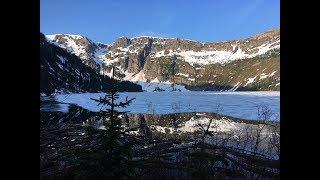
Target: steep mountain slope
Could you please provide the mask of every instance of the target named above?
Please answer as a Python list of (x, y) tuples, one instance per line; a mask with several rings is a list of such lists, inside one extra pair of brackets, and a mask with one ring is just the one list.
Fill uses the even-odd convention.
[(49, 41), (58, 46), (62, 48), (67, 50), (69, 52), (76, 55), (81, 59), (84, 64), (98, 71), (100, 70), (102, 62), (102, 57), (106, 54), (108, 46), (104, 44), (100, 43), (95, 43), (89, 39), (85, 37), (77, 35), (63, 34), (57, 34), (53, 35), (47, 35), (46, 37)]
[(116, 75), (119, 79), (132, 81), (141, 84), (145, 90), (151, 91), (155, 89), (163, 89), (167, 90), (171, 89), (172, 83), (179, 84), (174, 87), (181, 90), (189, 89), (194, 90), (280, 90), (280, 30), (276, 29), (246, 39), (222, 42), (208, 42), (204, 43), (190, 40), (185, 40), (177, 38), (142, 37), (130, 38), (122, 37), (116, 40), (113, 44), (101, 46), (84, 37), (72, 35), (48, 35), (49, 39), (54, 43), (73, 52), (86, 62), (91, 62), (86, 64), (100, 64), (97, 67), (89, 66), (97, 69), (102, 74), (110, 76), (112, 67), (116, 67)]
[(99, 74), (93, 69), (87, 66), (80, 60), (78, 56), (71, 54), (64, 49), (61, 48), (48, 42), (44, 35), (40, 33), (40, 92), (47, 94), (50, 94), (56, 91), (77, 92), (92, 92), (105, 91), (109, 89), (112, 82), (117, 83), (119, 91), (141, 91), (141, 86), (135, 84), (131, 82), (123, 81), (125, 82), (119, 82), (103, 76)]

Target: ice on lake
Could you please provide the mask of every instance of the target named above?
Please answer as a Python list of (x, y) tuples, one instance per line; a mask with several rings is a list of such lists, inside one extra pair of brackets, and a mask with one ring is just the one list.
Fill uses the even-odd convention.
[[(181, 92), (163, 92), (129, 92), (119, 93), (120, 97), (117, 101), (124, 101), (126, 97), (131, 98), (136, 98), (131, 105), (125, 108), (118, 108), (118, 110), (125, 111), (130, 111), (130, 113), (164, 114), (172, 113), (193, 112), (215, 112), (217, 113), (235, 117), (254, 120), (259, 119), (258, 112), (258, 106), (264, 105), (271, 109), (272, 115), (269, 120), (279, 121), (280, 107), (280, 92), (276, 91), (267, 91), (263, 92), (259, 91), (251, 92), (207, 92), (209, 91), (201, 92), (197, 91)], [(71, 94), (55, 95), (54, 97), (58, 102), (70, 104), (75, 104), (91, 111), (97, 112), (104, 108), (102, 105), (98, 106), (98, 103), (89, 98), (98, 98), (105, 95), (104, 93), (82, 93), (80, 94)], [(58, 108), (54, 109), (51, 108), (50, 111), (62, 111), (65, 112), (65, 106), (63, 106), (62, 110)], [(47, 110), (46, 108), (41, 110)]]

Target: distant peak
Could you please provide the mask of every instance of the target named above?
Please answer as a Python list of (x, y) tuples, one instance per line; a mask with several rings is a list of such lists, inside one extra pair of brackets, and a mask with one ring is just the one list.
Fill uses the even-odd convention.
[(84, 36), (72, 34), (51, 34), (49, 35), (45, 35), (47, 39), (48, 38), (50, 40), (54, 40), (55, 38), (60, 36), (67, 37), (74, 39), (82, 39), (84, 38), (89, 40), (90, 39)]
[(162, 37), (150, 36), (145, 35), (141, 36), (133, 37), (131, 39), (147, 38), (154, 39), (178, 39), (176, 38), (168, 38)]
[(70, 34), (62, 33), (59, 33), (55, 34), (50, 34), (45, 36), (68, 36), (72, 37), (81, 38), (85, 36), (74, 34)]
[(253, 36), (253, 37), (266, 36), (270, 35), (270, 36), (278, 34), (280, 34), (280, 28), (275, 28), (273, 29), (272, 29), (265, 31), (261, 33), (259, 33)]

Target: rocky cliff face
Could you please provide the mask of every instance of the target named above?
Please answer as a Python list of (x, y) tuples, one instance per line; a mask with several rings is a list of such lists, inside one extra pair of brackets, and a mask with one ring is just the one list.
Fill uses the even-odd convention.
[(108, 47), (109, 46), (101, 43), (95, 43), (86, 37), (81, 36), (77, 35), (63, 34), (56, 34), (54, 35), (47, 35), (46, 37), (49, 41), (58, 46), (62, 48), (67, 50), (69, 52), (76, 55), (81, 59), (84, 64), (98, 71), (100, 70), (101, 66), (101, 55), (104, 55), (106, 52)]
[(113, 65), (115, 68), (115, 74), (119, 79), (132, 81), (141, 84), (145, 90), (163, 89), (168, 90), (172, 89), (172, 84), (176, 84), (176, 88), (182, 90), (188, 89), (193, 90), (280, 90), (280, 30), (276, 29), (246, 39), (221, 42), (206, 42), (206, 43), (176, 38), (140, 37), (132, 38), (122, 37), (116, 40), (113, 44), (109, 45), (96, 44), (87, 38), (81, 36), (67, 35), (51, 35), (47, 36), (52, 42), (57, 44), (61, 47), (68, 49), (82, 59), (85, 64), (95, 69), (105, 75), (111, 75)]
[[(97, 92), (110, 90), (111, 85), (117, 84), (118, 91), (142, 91), (141, 86), (138, 85), (131, 82), (123, 81), (119, 82), (109, 78), (110, 77), (105, 77), (96, 72), (95, 70), (89, 67), (92, 63), (84, 63), (88, 61), (92, 62), (93, 61), (80, 59), (78, 56), (71, 54), (66, 50), (48, 42), (44, 35), (40, 33), (40, 92), (48, 95), (58, 91), (69, 92)], [(82, 59), (88, 54), (81, 54)], [(90, 50), (91, 49), (90, 45), (86, 50)]]

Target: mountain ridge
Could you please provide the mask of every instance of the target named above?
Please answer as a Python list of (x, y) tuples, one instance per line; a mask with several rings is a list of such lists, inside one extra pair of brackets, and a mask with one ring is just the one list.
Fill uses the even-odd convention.
[(96, 72), (96, 71), (83, 63), (79, 57), (66, 51), (66, 50), (48, 42), (44, 35), (40, 33), (40, 92), (49, 95), (56, 92), (71, 92), (75, 93), (82, 92), (104, 92), (111, 89), (111, 84), (116, 84), (119, 91), (142, 91), (141, 86), (135, 84), (131, 82), (120, 82), (116, 80), (111, 79), (108, 77), (104, 77)]
[[(126, 37), (121, 37), (111, 44), (99, 46), (88, 38), (83, 36), (66, 34), (53, 35), (46, 35), (49, 41), (63, 48), (68, 49), (82, 59), (84, 63), (94, 69), (101, 74), (110, 76), (112, 67), (116, 69), (116, 77), (121, 80), (127, 80), (138, 83), (143, 86), (144, 90), (150, 90), (158, 88), (168, 90), (171, 88), (172, 84), (180, 84), (179, 89), (184, 90), (188, 87), (197, 86), (205, 84), (215, 84), (225, 88), (216, 89), (213, 87), (208, 89), (215, 90), (236, 90), (240, 88), (248, 90), (279, 90), (280, 86), (279, 66), (280, 62), (280, 29), (274, 29), (244, 39), (220, 42), (201, 42), (176, 38), (167, 38), (144, 36), (130, 38)], [(231, 76), (226, 76), (219, 72), (225, 70), (219, 66), (229, 67), (230, 64), (244, 64), (239, 61), (246, 60), (257, 64), (256, 60), (251, 59), (259, 59), (274, 58), (268, 61), (275, 65), (269, 71), (268, 64), (264, 63), (266, 67), (261, 67), (264, 71), (257, 73), (251, 77), (245, 75), (254, 69), (239, 67), (238, 71), (232, 71)], [(206, 80), (202, 77), (211, 69), (215, 69), (219, 68), (219, 71), (211, 73), (219, 74), (213, 78), (207, 75)], [(245, 76), (237, 81), (233, 81), (233, 75)], [(175, 73), (171, 73), (174, 63), (178, 69)], [(228, 77), (231, 82), (226, 82)], [(237, 89), (233, 87), (240, 85)], [(274, 80), (269, 80), (271, 76)]]

